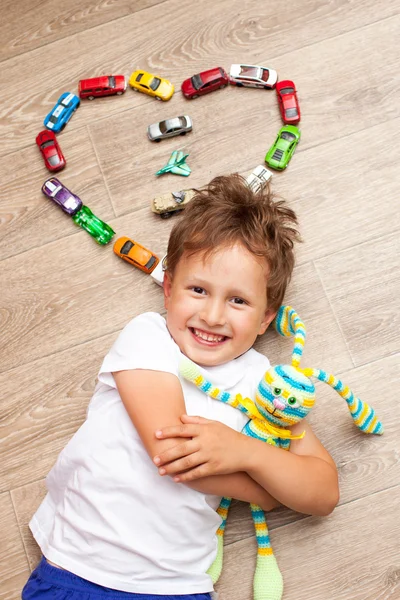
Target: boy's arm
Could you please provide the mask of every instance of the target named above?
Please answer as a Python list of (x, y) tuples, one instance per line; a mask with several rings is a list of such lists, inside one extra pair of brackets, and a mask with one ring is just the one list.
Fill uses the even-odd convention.
[[(142, 370), (138, 369), (114, 372), (113, 376), (123, 403), (140, 437), (147, 452), (151, 458), (182, 443), (181, 436), (158, 439), (154, 432), (167, 424), (175, 426), (182, 425), (181, 416), (185, 411), (185, 405), (181, 385), (177, 377), (169, 373), (158, 371)], [(279, 505), (261, 485), (257, 483), (247, 474), (243, 472), (215, 477), (207, 477), (189, 486), (204, 493), (231, 497), (260, 505), (267, 511)]]
[(309, 424), (304, 420), (292, 428), (293, 435), (306, 432), (305, 438), (291, 441), (291, 451), (287, 451), (256, 439), (239, 434), (223, 424), (196, 417), (189, 417), (184, 415), (180, 418), (184, 424), (177, 427), (164, 428), (157, 436), (166, 438), (170, 435), (177, 435), (185, 439), (180, 444), (158, 456), (159, 462), (166, 474), (173, 475), (175, 480), (185, 483), (207, 476), (244, 471), (281, 503), (296, 511), (314, 515), (329, 515), (339, 500), (338, 476), (334, 461), (313, 432)]
[(283, 504), (297, 511), (309, 514), (325, 516), (331, 513), (339, 501), (339, 489), (337, 468), (332, 458), (312, 430), (308, 422), (304, 420), (292, 427), (292, 434), (297, 435), (305, 431), (305, 437), (299, 440), (292, 440), (289, 452), (266, 444), (261, 448), (262, 443), (252, 445), (252, 450), (246, 458), (247, 472), (252, 478), (279, 500)]

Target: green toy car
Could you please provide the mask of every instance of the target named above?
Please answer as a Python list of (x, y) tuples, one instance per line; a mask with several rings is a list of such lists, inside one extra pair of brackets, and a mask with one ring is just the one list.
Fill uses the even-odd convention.
[(299, 141), (301, 136), (300, 131), (296, 126), (290, 125), (285, 125), (280, 130), (274, 143), (268, 151), (265, 157), (265, 162), (272, 168), (278, 170), (283, 170), (287, 167)]
[(87, 206), (83, 205), (81, 209), (72, 216), (73, 221), (88, 232), (98, 243), (103, 245), (109, 243), (115, 233), (113, 229), (93, 214), (93, 213)]

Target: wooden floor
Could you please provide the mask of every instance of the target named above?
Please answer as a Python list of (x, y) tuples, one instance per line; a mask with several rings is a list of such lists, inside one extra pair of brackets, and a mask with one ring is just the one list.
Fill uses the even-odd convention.
[[(365, 437), (354, 428), (344, 402), (326, 386), (318, 385), (318, 403), (310, 421), (338, 464), (341, 487), (341, 503), (329, 518), (304, 517), (283, 509), (270, 514), (271, 537), (285, 580), (284, 600), (397, 600), (400, 594), (399, 296), (400, 221), (399, 216), (400, 150), (399, 69), (400, 1), (300, 0), (279, 3), (236, 0), (122, 0), (115, 2), (104, 0), (2, 0), (0, 33), (1, 87), (0, 173), (1, 373), (0, 600), (15, 600), (40, 555), (26, 525), (45, 493), (44, 480), (57, 455), (82, 422), (102, 358), (127, 320), (145, 310), (163, 311), (161, 290), (150, 278), (116, 258), (110, 246), (101, 247), (40, 193), (47, 174), (34, 141), (45, 116), (63, 91), (77, 92), (78, 79), (105, 74), (129, 74), (140, 66), (175, 82), (177, 93), (167, 105), (128, 89), (123, 96), (83, 102), (59, 139), (69, 165), (59, 178), (120, 235), (130, 235), (162, 256), (174, 218), (166, 222), (151, 213), (149, 203), (154, 195), (187, 186), (202, 186), (215, 175), (237, 171), (245, 175), (262, 161), (281, 124), (275, 93), (231, 87), (189, 103), (179, 91), (182, 80), (206, 68), (240, 62), (270, 66), (297, 83), (302, 112), (302, 140), (287, 172), (273, 175), (273, 187), (298, 213), (304, 240), (287, 300), (297, 308), (309, 330), (303, 365), (331, 370), (376, 408), (386, 427), (384, 437)], [(250, 600), (255, 547), (248, 506), (237, 504), (228, 524), (225, 568), (219, 588), (220, 600)], [(146, 126), (156, 120), (189, 112), (195, 127), (184, 141), (193, 173), (187, 181), (170, 174), (156, 179), (154, 173), (184, 138), (152, 144), (146, 139)], [(274, 361), (288, 362), (292, 343), (268, 332), (257, 346)]]

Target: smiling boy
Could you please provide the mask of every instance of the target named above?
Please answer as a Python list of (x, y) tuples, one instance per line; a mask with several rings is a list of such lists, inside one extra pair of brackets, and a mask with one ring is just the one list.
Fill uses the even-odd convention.
[(45, 557), (26, 585), (21, 599), (53, 598), (56, 589), (58, 600), (107, 600), (153, 600), (167, 595), (170, 600), (209, 600), (213, 585), (206, 572), (214, 560), (217, 546), (215, 533), (221, 521), (216, 510), (222, 495), (250, 502), (269, 510), (281, 503), (308, 514), (329, 514), (338, 500), (337, 472), (331, 457), (304, 421), (300, 427), (307, 432), (303, 439), (293, 441), (289, 453), (240, 434), (247, 420), (240, 411), (210, 398), (179, 377), (179, 363), (185, 355), (201, 367), (207, 379), (231, 392), (253, 397), (258, 383), (270, 364), (267, 358), (251, 348), (258, 335), (263, 334), (278, 310), (294, 266), (293, 246), (298, 237), (295, 214), (281, 201), (275, 203), (268, 189), (255, 195), (239, 176), (218, 177), (195, 196), (171, 232), (164, 288), (166, 319), (155, 313), (140, 314), (125, 327), (101, 365), (98, 384), (89, 406), (87, 419), (63, 451), (47, 478), (48, 494), (29, 525)]

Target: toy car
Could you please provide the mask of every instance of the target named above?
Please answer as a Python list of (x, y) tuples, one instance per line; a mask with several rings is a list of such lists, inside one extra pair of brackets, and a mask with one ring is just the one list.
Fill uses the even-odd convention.
[(263, 189), (263, 188), (268, 182), (272, 176), (272, 172), (262, 165), (258, 165), (246, 179), (247, 186), (255, 193), (257, 193)]
[(97, 97), (100, 97), (112, 95), (120, 95), (125, 92), (127, 85), (125, 76), (121, 75), (104, 76), (88, 79), (79, 80), (79, 95), (82, 99), (86, 98), (92, 100)]
[(60, 97), (51, 112), (45, 117), (44, 122), (45, 127), (57, 133), (64, 129), (65, 126), (79, 106), (80, 102), (79, 98), (75, 95), (66, 91)]
[(296, 89), (292, 80), (285, 80), (277, 83), (276, 86), (276, 91), (280, 110), (283, 121), (287, 124), (297, 124), (300, 120), (300, 109), (297, 97)]
[(165, 254), (161, 260), (158, 263), (150, 275), (153, 279), (158, 285), (163, 286), (164, 280), (164, 273), (166, 269), (166, 263), (167, 255)]
[(165, 219), (171, 217), (173, 213), (181, 211), (184, 207), (193, 197), (196, 192), (192, 189), (175, 192), (170, 192), (152, 199), (151, 207), (152, 211)]
[(113, 250), (119, 257), (143, 271), (149, 274), (153, 271), (159, 262), (158, 257), (141, 245), (127, 237), (118, 238), (114, 244)]
[(136, 70), (131, 75), (129, 81), (130, 86), (137, 91), (142, 92), (154, 97), (159, 100), (166, 101), (170, 99), (174, 92), (174, 85), (167, 80), (153, 75), (147, 72), (140, 70)]
[(40, 150), (44, 160), (46, 168), (50, 171), (54, 172), (62, 170), (65, 166), (66, 162), (55, 135), (53, 132), (46, 129), (39, 133), (36, 138), (36, 143)]
[(192, 130), (192, 121), (188, 115), (184, 115), (169, 119), (153, 124), (148, 127), (148, 138), (152, 141), (159, 142), (163, 139), (180, 135), (184, 135)]
[(101, 245), (107, 244), (111, 239), (115, 233), (113, 229), (107, 224), (94, 215), (92, 211), (87, 206), (83, 205), (81, 208), (72, 218), (74, 222), (85, 230)]
[(193, 99), (218, 89), (224, 89), (229, 82), (228, 75), (222, 67), (217, 67), (212, 69), (199, 73), (184, 81), (181, 85), (181, 90), (184, 96), (189, 99)]
[(63, 211), (71, 216), (75, 215), (82, 207), (82, 202), (78, 196), (74, 194), (67, 188), (56, 178), (52, 177), (44, 182), (42, 189), (43, 194), (56, 203)]
[(290, 125), (285, 125), (280, 130), (274, 143), (268, 151), (265, 157), (265, 162), (272, 168), (278, 170), (282, 170), (286, 168), (293, 154), (300, 139), (300, 131), (296, 126)]
[(278, 78), (276, 70), (269, 69), (261, 66), (238, 64), (232, 64), (230, 70), (229, 80), (231, 84), (241, 87), (243, 86), (267, 89), (271, 89), (275, 87)]

